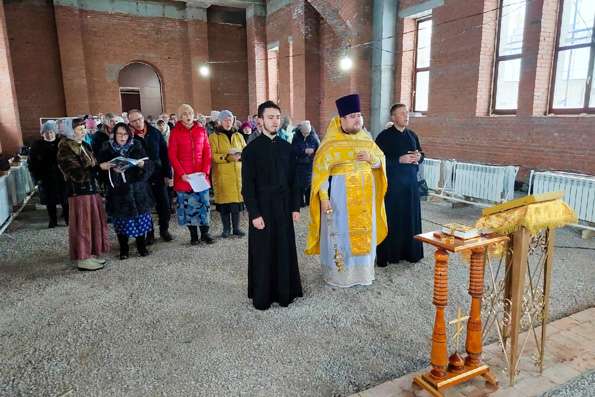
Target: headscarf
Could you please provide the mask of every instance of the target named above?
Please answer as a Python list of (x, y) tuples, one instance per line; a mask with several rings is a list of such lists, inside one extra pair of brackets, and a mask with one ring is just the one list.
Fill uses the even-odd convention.
[(42, 134), (49, 132), (52, 132), (57, 133), (57, 128), (56, 121), (54, 120), (49, 120), (45, 122), (44, 122), (41, 127), (40, 132)]
[(233, 113), (231, 111), (227, 110), (223, 110), (218, 113), (217, 118), (218, 121), (221, 122), (225, 119), (231, 117), (233, 120), (234, 116)]
[[(109, 140), (111, 147), (115, 152), (119, 153), (120, 156), (127, 157), (129, 149), (133, 146), (134, 142), (133, 134), (129, 126), (122, 122), (118, 122), (114, 127), (111, 132)], [(127, 142), (123, 145), (119, 145), (116, 141), (115, 136), (116, 132), (120, 127), (124, 128), (128, 132), (128, 137)]]

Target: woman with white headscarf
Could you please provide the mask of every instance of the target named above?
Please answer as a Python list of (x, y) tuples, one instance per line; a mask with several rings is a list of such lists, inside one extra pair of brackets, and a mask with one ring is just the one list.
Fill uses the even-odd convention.
[(39, 190), (41, 203), (46, 205), (49, 218), (48, 228), (55, 228), (58, 224), (56, 205), (60, 204), (62, 208), (62, 216), (66, 224), (68, 224), (68, 208), (66, 190), (62, 173), (58, 167), (57, 156), (59, 140), (56, 134), (56, 123), (53, 119), (44, 123), (41, 128), (41, 138), (32, 145), (28, 162), (30, 172), (34, 180), (39, 183)]
[(58, 164), (65, 177), (68, 194), (69, 214), (69, 235), (70, 257), (80, 270), (97, 270), (103, 268), (106, 261), (99, 257), (110, 251), (107, 221), (102, 199), (98, 192), (96, 180), (98, 169), (107, 170), (112, 167), (109, 161), (99, 164), (94, 156), (90, 145), (83, 141), (85, 134), (85, 121), (81, 118), (74, 118), (61, 121), (61, 129), (66, 138), (59, 141), (57, 157)]

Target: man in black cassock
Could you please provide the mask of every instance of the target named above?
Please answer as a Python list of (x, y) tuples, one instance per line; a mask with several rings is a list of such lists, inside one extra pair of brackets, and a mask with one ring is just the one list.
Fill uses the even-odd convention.
[(407, 128), (409, 117), (406, 105), (396, 104), (391, 107), (391, 119), (395, 125), (382, 131), (376, 138), (376, 143), (384, 153), (386, 157), (388, 188), (385, 198), (385, 202), (388, 224), (388, 234), (386, 238), (377, 248), (377, 265), (381, 267), (404, 260), (413, 263), (423, 258), (423, 244), (412, 237), (421, 232), (421, 221), (420, 198), (417, 175), (420, 163), (423, 162), (424, 156), (417, 135), (411, 130)]
[(270, 100), (258, 106), (258, 117), (262, 123), (263, 133), (248, 144), (242, 155), (242, 194), (249, 215), (248, 295), (256, 309), (267, 310), (273, 302), (277, 302), (282, 306), (287, 306), (297, 297), (303, 296), (298, 265), (293, 222), (298, 221), (300, 216), (299, 187), (295, 180), (295, 163), (291, 145), (276, 135), (281, 123), (280, 107)]

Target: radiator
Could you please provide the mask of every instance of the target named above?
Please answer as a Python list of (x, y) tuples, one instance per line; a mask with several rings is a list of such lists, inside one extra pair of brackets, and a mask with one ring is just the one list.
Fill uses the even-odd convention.
[(425, 179), (429, 189), (434, 190), (438, 190), (441, 172), (441, 160), (425, 158), (421, 165), (422, 173), (424, 179)]
[(531, 193), (535, 194), (560, 191), (564, 192), (564, 200), (575, 212), (579, 220), (595, 223), (595, 176), (562, 172), (546, 171), (531, 171), (530, 180)]
[(454, 167), (453, 188), (452, 193), (466, 197), (498, 203), (512, 199), (514, 195), (514, 182), (518, 171), (518, 167), (512, 166), (498, 166), (457, 162)]

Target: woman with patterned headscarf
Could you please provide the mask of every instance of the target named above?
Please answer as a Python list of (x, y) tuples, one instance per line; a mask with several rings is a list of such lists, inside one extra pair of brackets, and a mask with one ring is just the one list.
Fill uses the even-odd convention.
[(110, 161), (118, 157), (122, 157), (139, 161), (133, 166), (116, 166), (106, 171), (107, 186), (106, 207), (116, 233), (120, 248), (120, 260), (126, 260), (129, 255), (129, 247), (128, 243), (129, 237), (135, 237), (137, 250), (140, 256), (145, 256), (149, 254), (146, 245), (146, 235), (152, 228), (151, 208), (154, 204), (148, 182), (153, 170), (153, 163), (149, 160), (141, 143), (134, 138), (129, 126), (124, 123), (119, 123), (114, 126), (108, 142), (105, 142), (98, 155), (99, 161)]

